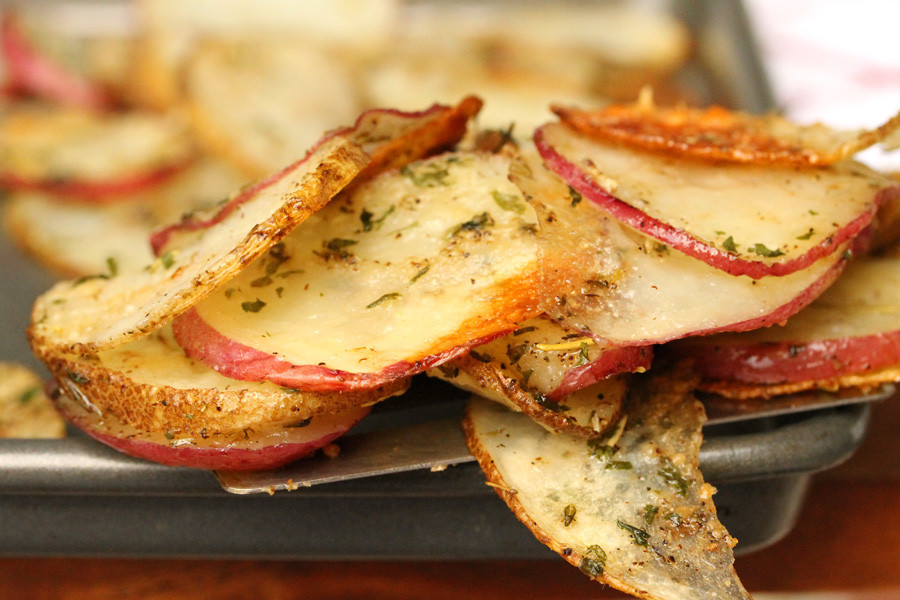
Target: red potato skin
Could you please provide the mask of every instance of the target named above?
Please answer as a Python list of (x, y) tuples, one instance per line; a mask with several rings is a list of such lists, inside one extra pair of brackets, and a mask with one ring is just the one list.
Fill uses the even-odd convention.
[(0, 53), (7, 67), (7, 79), (3, 85), (2, 93), (12, 96), (34, 96), (69, 106), (75, 106), (98, 111), (111, 109), (115, 104), (109, 94), (100, 86), (69, 72), (33, 47), (22, 30), (17, 17), (12, 11), (5, 11), (0, 18)]
[(62, 199), (98, 205), (126, 200), (131, 196), (163, 184), (187, 168), (189, 163), (171, 165), (149, 172), (115, 180), (97, 181), (25, 179), (11, 174), (0, 173), (0, 188), (15, 191), (33, 192), (33, 191), (46, 193)]
[(380, 371), (357, 373), (339, 370), (317, 365), (297, 365), (232, 340), (221, 334), (205, 322), (195, 309), (191, 308), (173, 321), (172, 325), (175, 338), (187, 355), (212, 367), (221, 374), (231, 378), (246, 381), (268, 381), (287, 388), (309, 391), (348, 391), (374, 388), (394, 380), (419, 373), (465, 354), (473, 348), (510, 332), (505, 330), (483, 338), (476, 339), (446, 351), (424, 357), (414, 362), (400, 361)]
[(786, 342), (708, 345), (699, 343), (686, 349), (696, 360), (696, 369), (706, 380), (738, 381), (751, 384), (766, 385), (808, 381), (825, 381), (896, 365), (900, 356), (900, 330), (874, 335), (809, 342)]
[(96, 414), (86, 411), (73, 411), (57, 402), (57, 409), (68, 422), (99, 442), (127, 455), (169, 466), (214, 470), (246, 471), (275, 469), (310, 455), (337, 439), (353, 427), (367, 411), (356, 410), (346, 421), (334, 426), (330, 432), (317, 438), (297, 442), (281, 443), (255, 448), (232, 446), (215, 447), (173, 446), (138, 437), (122, 437), (100, 430), (100, 421)]
[[(729, 325), (696, 332), (690, 335), (710, 335), (716, 333), (749, 331), (782, 323), (808, 305), (824, 292), (827, 288), (835, 282), (843, 271), (847, 263), (847, 259), (841, 259), (829, 268), (820, 278), (789, 302), (760, 317)], [(660, 340), (663, 342), (672, 340)]]
[[(349, 135), (361, 128), (367, 120), (377, 119), (379, 115), (392, 115), (413, 119), (432, 118), (446, 120), (441, 127), (437, 127), (424, 145), (404, 144), (395, 147), (390, 145), (382, 152), (376, 150), (369, 165), (351, 182), (350, 187), (384, 170), (410, 162), (430, 152), (452, 145), (465, 130), (465, 123), (477, 113), (481, 106), (481, 101), (474, 98), (466, 98), (456, 108), (436, 104), (425, 110), (416, 112), (406, 112), (393, 109), (373, 109), (363, 112), (352, 126), (336, 130), (325, 135), (297, 162), (241, 191), (211, 216), (202, 218), (188, 217), (179, 222), (151, 234), (150, 243), (155, 255), (161, 255), (172, 237), (181, 232), (197, 231), (216, 225), (260, 190), (280, 179), (286, 173), (305, 161), (322, 145), (339, 135)], [(413, 133), (406, 133), (408, 138)]]
[(573, 188), (621, 222), (667, 245), (723, 271), (736, 276), (744, 275), (757, 279), (767, 276), (784, 276), (808, 267), (816, 261), (832, 253), (843, 244), (854, 238), (870, 225), (881, 203), (891, 197), (900, 196), (900, 188), (894, 187), (886, 188), (878, 192), (870, 210), (859, 216), (834, 235), (795, 259), (772, 263), (767, 263), (742, 259), (724, 250), (709, 245), (693, 237), (687, 232), (660, 221), (611, 195), (574, 164), (570, 162), (558, 152), (544, 139), (543, 131), (540, 127), (535, 133), (534, 140), (538, 150), (548, 167), (570, 184)]
[(636, 372), (650, 368), (653, 356), (653, 346), (630, 346), (613, 348), (605, 352), (595, 360), (580, 366), (569, 369), (560, 384), (547, 398), (558, 401), (580, 389), (612, 376), (623, 373)]

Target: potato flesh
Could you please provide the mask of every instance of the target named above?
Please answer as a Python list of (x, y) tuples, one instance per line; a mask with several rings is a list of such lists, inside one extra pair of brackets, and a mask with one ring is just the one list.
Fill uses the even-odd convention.
[(545, 544), (596, 579), (639, 597), (671, 600), (694, 598), (749, 598), (733, 571), (732, 540), (717, 519), (711, 497), (714, 490), (703, 481), (698, 468), (703, 410), (682, 379), (665, 381), (661, 378), (633, 394), (637, 401), (627, 408), (628, 420), (609, 459), (598, 459), (587, 440), (546, 431), (527, 418), (484, 400), (474, 399), (469, 406), (466, 425), (470, 445), (498, 493)]
[(672, 340), (694, 334), (748, 329), (782, 321), (812, 300), (839, 274), (843, 259), (840, 252), (836, 252), (791, 275), (754, 280), (747, 276), (734, 276), (625, 228), (589, 201), (574, 201), (569, 187), (552, 173), (533, 168), (515, 180), (533, 198), (542, 220), (540, 242), (545, 268), (545, 312), (571, 329), (589, 332), (596, 337), (618, 345), (650, 344)]
[(9, 110), (0, 120), (0, 135), (4, 140), (0, 153), (0, 178), (6, 175), (29, 181), (49, 181), (72, 180), (104, 183), (142, 176), (175, 165), (183, 165), (193, 157), (194, 149), (185, 123), (176, 117), (150, 114), (99, 114), (84, 110), (27, 107)]
[(321, 393), (299, 392), (268, 383), (242, 382), (227, 378), (202, 364), (185, 356), (174, 340), (170, 327), (164, 327), (146, 336), (89, 357), (66, 356), (46, 358), (47, 365), (68, 394), (102, 417), (114, 416), (124, 426), (130, 426), (148, 435), (186, 437), (243, 436), (247, 430), (259, 431), (293, 425), (313, 417), (368, 406), (393, 395), (402, 393), (408, 388), (408, 380), (401, 379), (389, 385), (353, 393)]
[(510, 328), (532, 301), (527, 283), (535, 266), (537, 251), (533, 230), (536, 218), (517, 188), (508, 181), (509, 159), (499, 155), (449, 154), (411, 165), (407, 171), (386, 173), (348, 198), (338, 199), (288, 236), (280, 253), (287, 257), (263, 286), (272, 257), (264, 257), (196, 307), (199, 316), (222, 335), (241, 344), (276, 356), (293, 365), (317, 365), (353, 373), (374, 373), (401, 361), (410, 362)]
[(32, 324), (29, 331), (32, 343), (41, 352), (91, 352), (117, 345), (158, 328), (243, 267), (243, 263), (262, 253), (291, 228), (325, 203), (362, 168), (365, 158), (358, 146), (338, 135), (328, 140), (303, 162), (294, 165), (264, 184), (216, 227), (208, 228), (176, 252), (157, 260), (146, 269), (119, 274), (113, 278), (59, 283), (36, 300), (32, 315)]
[[(322, 133), (338, 123), (350, 122), (362, 108), (351, 74), (340, 59), (301, 41), (285, 39), (237, 41), (207, 45), (201, 48), (189, 63), (185, 76), (188, 101), (200, 138), (211, 152), (226, 157), (253, 176), (260, 176), (288, 164), (306, 151)], [(315, 94), (298, 89), (298, 81), (315, 82)]]
[[(563, 157), (567, 171), (563, 176), (587, 196), (588, 192), (575, 181), (576, 174), (582, 174), (606, 194), (636, 209), (637, 213), (627, 217), (628, 224), (684, 251), (692, 244), (698, 243), (709, 250), (698, 250), (697, 256), (718, 267), (739, 274), (738, 268), (757, 277), (767, 273), (782, 274), (802, 268), (820, 255), (835, 251), (850, 232), (857, 233), (873, 218), (879, 190), (890, 185), (888, 180), (857, 163), (845, 162), (827, 168), (805, 169), (779, 168), (768, 166), (734, 165), (693, 161), (601, 142), (576, 135), (559, 123), (542, 127), (543, 142)], [(662, 224), (651, 230), (651, 218)], [(758, 263), (759, 267), (745, 267), (742, 263)], [(784, 273), (772, 271), (782, 264)]]
[(867, 257), (858, 258), (849, 264), (842, 276), (814, 302), (789, 320), (785, 326), (761, 329), (736, 335), (732, 334), (708, 338), (708, 341), (730, 343), (811, 342), (859, 337), (900, 331), (900, 259), (893, 257)]

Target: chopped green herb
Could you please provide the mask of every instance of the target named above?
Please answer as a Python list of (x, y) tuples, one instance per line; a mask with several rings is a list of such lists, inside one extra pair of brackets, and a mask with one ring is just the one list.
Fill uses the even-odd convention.
[(410, 283), (414, 283), (428, 272), (430, 268), (430, 265), (427, 265), (421, 269), (414, 275), (410, 281)]
[(527, 386), (530, 378), (531, 377), (533, 373), (533, 369), (529, 369), (521, 373), (522, 377), (522, 381), (523, 385)]
[(491, 362), (491, 357), (477, 352), (473, 350), (474, 351), (470, 351), (470, 356), (476, 360), (483, 363), (487, 363)]
[(622, 520), (617, 520), (617, 525), (622, 529), (628, 532), (632, 537), (634, 543), (639, 546), (648, 546), (650, 535), (647, 531), (620, 521)]
[(372, 213), (366, 209), (362, 210), (360, 217), (363, 227), (363, 231), (367, 232), (371, 231), (382, 224), (387, 217), (389, 215), (395, 210), (395, 206), (391, 205), (385, 212), (383, 215), (376, 219)]
[(577, 510), (574, 504), (568, 504), (563, 511), (563, 523), (566, 528), (571, 525), (575, 518)]
[(569, 194), (571, 198), (571, 206), (574, 207), (578, 205), (582, 201), (583, 197), (581, 193), (571, 186), (569, 186)]
[(41, 389), (39, 386), (34, 386), (24, 391), (19, 397), (19, 404), (27, 404), (40, 393)]
[(733, 236), (729, 236), (723, 241), (722, 245), (725, 250), (729, 252), (737, 252), (737, 247), (733, 239)]
[(169, 251), (160, 256), (159, 259), (163, 267), (167, 269), (172, 267), (175, 262), (175, 256), (173, 252)]
[(401, 294), (394, 292), (392, 293), (388, 293), (383, 295), (376, 300), (366, 306), (366, 308), (373, 308), (385, 302), (395, 299), (400, 298)]
[(533, 396), (539, 406), (551, 412), (564, 412), (569, 408), (565, 405), (561, 404), (555, 400), (554, 400), (543, 394), (535, 392)]
[(401, 170), (402, 174), (410, 179), (416, 186), (423, 187), (431, 187), (444, 186), (450, 184), (445, 180), (449, 175), (449, 171), (445, 164), (436, 162), (432, 162), (414, 169), (411, 165), (404, 166)]
[(661, 254), (667, 252), (669, 248), (666, 244), (658, 243), (654, 243), (653, 247), (654, 251)]
[(780, 256), (785, 253), (779, 249), (773, 250), (768, 248), (762, 243), (757, 243), (749, 248), (749, 250), (764, 257), (776, 257)]
[(521, 214), (525, 212), (526, 206), (522, 200), (517, 196), (513, 194), (507, 194), (503, 193), (498, 190), (493, 190), (491, 193), (493, 198), (497, 205), (504, 210), (513, 212), (517, 214)]
[(663, 479), (665, 483), (678, 491), (680, 495), (684, 496), (687, 492), (689, 486), (687, 481), (678, 469), (669, 459), (664, 459), (664, 465), (657, 472)]
[(115, 257), (107, 257), (106, 262), (110, 277), (114, 277), (118, 275), (119, 271), (118, 263)]
[(338, 238), (334, 238), (323, 243), (324, 247), (329, 250), (333, 252), (338, 252), (350, 246), (354, 245), (358, 243), (356, 240)]
[(804, 234), (796, 237), (798, 238), (795, 239), (802, 240), (808, 240), (813, 236), (815, 232), (813, 228), (810, 228), (807, 233)]
[(246, 301), (241, 303), (241, 308), (246, 312), (250, 312), (255, 313), (259, 312), (262, 308), (266, 306), (266, 303), (261, 300), (257, 298), (255, 301)]
[(629, 461), (625, 461), (618, 460), (614, 461), (609, 461), (606, 466), (607, 469), (616, 470), (629, 470), (633, 469), (633, 464)]
[(644, 521), (647, 525), (651, 525), (655, 519), (656, 516), (659, 510), (658, 506), (649, 504), (644, 507), (644, 513), (643, 517)]
[(527, 326), (515, 330), (513, 333), (514, 336), (522, 335), (522, 334), (531, 332), (536, 330), (536, 327), (532, 326)]
[(483, 212), (482, 214), (476, 215), (471, 219), (459, 225), (451, 231), (450, 237), (452, 237), (464, 232), (477, 231), (484, 229), (486, 227), (493, 226), (495, 222), (488, 212)]
[(582, 573), (591, 577), (598, 577), (603, 574), (607, 557), (605, 551), (598, 545), (589, 545), (584, 556), (580, 562), (579, 568)]
[(512, 363), (517, 363), (524, 355), (528, 353), (529, 347), (527, 344), (519, 344), (513, 345), (509, 344), (511, 345), (507, 345), (507, 349), (506, 353), (508, 357)]
[(580, 345), (579, 354), (579, 358), (576, 366), (580, 366), (589, 363), (589, 354), (588, 350), (589, 344), (586, 342), (582, 342)]
[(89, 378), (79, 373), (70, 370), (66, 370), (65, 373), (68, 379), (77, 384), (85, 384), (90, 382)]
[(680, 527), (683, 522), (683, 518), (677, 513), (673, 511), (665, 515), (665, 519), (672, 525), (675, 527)]

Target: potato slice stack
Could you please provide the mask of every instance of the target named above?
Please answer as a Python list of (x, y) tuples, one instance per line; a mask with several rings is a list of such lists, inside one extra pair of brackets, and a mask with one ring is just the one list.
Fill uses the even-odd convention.
[(373, 403), (406, 390), (410, 377), (404, 372), (357, 389), (324, 390), (286, 387), (272, 382), (242, 382), (227, 378), (187, 356), (173, 340), (168, 324), (259, 259), (263, 265), (277, 253), (276, 246), (294, 229), (324, 207), (349, 184), (374, 177), (379, 170), (403, 167), (407, 162), (452, 145), (461, 138), (481, 103), (469, 98), (456, 107), (437, 107), (415, 114), (381, 111), (365, 112), (354, 125), (325, 136), (302, 160), (239, 192), (215, 210), (186, 216), (183, 222), (164, 230), (154, 239), (160, 256), (143, 268), (59, 283), (36, 301), (29, 336), (34, 351), (52, 371), (60, 388), (59, 407), (69, 420), (103, 442), (132, 454), (168, 464), (208, 468), (253, 469), (278, 466), (323, 446), (355, 424)]

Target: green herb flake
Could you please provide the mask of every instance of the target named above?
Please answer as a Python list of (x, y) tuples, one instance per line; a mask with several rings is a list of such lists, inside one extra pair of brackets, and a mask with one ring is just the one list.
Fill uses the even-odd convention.
[(575, 518), (577, 510), (575, 504), (569, 504), (564, 507), (563, 513), (563, 524), (566, 528), (571, 525)]
[(513, 336), (517, 336), (537, 330), (536, 329), (536, 327), (532, 326), (525, 326), (527, 327), (522, 327), (518, 329), (517, 329), (513, 332)]
[(33, 399), (41, 392), (41, 388), (38, 386), (34, 386), (24, 391), (19, 397), (19, 403), (24, 405), (29, 403)]
[(675, 465), (669, 460), (665, 459), (663, 467), (657, 470), (658, 475), (660, 475), (665, 483), (677, 491), (682, 496), (686, 495), (689, 486), (687, 481)]
[(610, 460), (606, 465), (606, 468), (613, 470), (629, 470), (633, 469), (633, 464), (629, 461), (616, 460), (614, 461)]
[(421, 269), (411, 278), (410, 283), (414, 283), (426, 274), (430, 270), (430, 265), (427, 265)]
[(412, 181), (415, 186), (422, 187), (436, 187), (449, 185), (447, 178), (449, 175), (449, 171), (446, 165), (437, 162), (433, 162), (428, 164), (414, 168), (410, 165), (405, 166), (401, 169), (401, 173)]
[(70, 370), (66, 370), (65, 373), (68, 379), (77, 384), (85, 384), (90, 382), (89, 378), (79, 373)]
[(355, 240), (338, 238), (334, 238), (323, 243), (324, 247), (330, 251), (335, 252), (339, 252), (348, 247), (359, 243)]
[(643, 518), (644, 522), (648, 525), (651, 525), (659, 511), (659, 507), (655, 505), (649, 504), (644, 507)]
[(380, 217), (376, 218), (374, 214), (366, 209), (363, 209), (360, 215), (360, 220), (361, 220), (364, 232), (368, 232), (372, 231), (381, 225), (390, 214), (395, 211), (395, 206), (391, 205)]
[(646, 531), (640, 528), (627, 524), (620, 520), (617, 520), (617, 526), (628, 532), (632, 536), (632, 540), (636, 545), (645, 547), (649, 545), (650, 534)]
[(725, 250), (732, 253), (737, 251), (737, 247), (733, 239), (733, 236), (729, 236), (723, 241), (722, 245)]
[(159, 257), (160, 262), (165, 269), (171, 268), (175, 262), (175, 257), (174, 252), (170, 251), (165, 253)]
[(371, 303), (366, 306), (367, 309), (376, 307), (386, 302), (399, 298), (401, 294), (396, 292), (392, 292), (383, 295)]
[(517, 196), (513, 194), (507, 194), (503, 193), (498, 190), (493, 190), (491, 193), (494, 200), (497, 205), (504, 210), (510, 211), (518, 214), (522, 214), (526, 211), (526, 206), (522, 200)]
[(526, 344), (515, 344), (517, 345), (508, 344), (506, 354), (512, 363), (516, 363), (524, 356), (528, 353), (530, 347)]
[(815, 233), (815, 229), (811, 228), (804, 234), (796, 237), (797, 240), (803, 240), (803, 241), (811, 239), (811, 238)]
[(571, 206), (574, 207), (578, 205), (583, 199), (583, 197), (581, 193), (571, 186), (569, 186), (569, 194), (571, 198)]
[(598, 577), (604, 573), (607, 556), (605, 552), (599, 545), (590, 545), (586, 550), (585, 554), (579, 564), (579, 568), (581, 572), (590, 577)]
[(452, 237), (465, 232), (479, 231), (484, 229), (486, 227), (493, 226), (495, 222), (488, 212), (483, 212), (482, 214), (476, 215), (471, 219), (459, 225), (452, 230), (450, 236)]
[(109, 276), (113, 277), (117, 276), (119, 272), (119, 268), (117, 260), (113, 257), (108, 257), (106, 260), (106, 264), (109, 272)]
[(241, 308), (246, 312), (257, 313), (261, 311), (266, 305), (266, 303), (258, 298), (254, 301), (246, 301), (241, 303)]
[(535, 393), (533, 397), (539, 406), (551, 412), (565, 412), (568, 408), (567, 406), (563, 405), (543, 394), (539, 393)]
[(749, 250), (761, 256), (769, 258), (781, 256), (785, 253), (779, 249), (772, 250), (767, 247), (761, 243), (757, 243), (749, 248)]
[(580, 366), (589, 363), (589, 346), (587, 342), (582, 342), (580, 345), (578, 362), (577, 362), (576, 366)]

